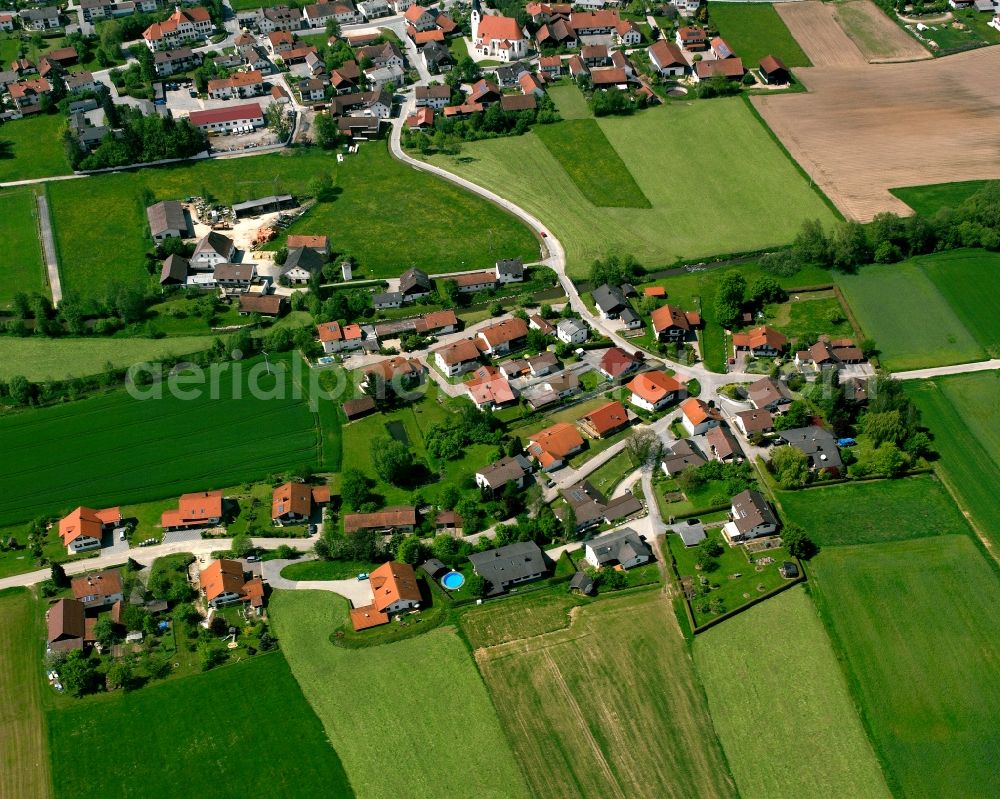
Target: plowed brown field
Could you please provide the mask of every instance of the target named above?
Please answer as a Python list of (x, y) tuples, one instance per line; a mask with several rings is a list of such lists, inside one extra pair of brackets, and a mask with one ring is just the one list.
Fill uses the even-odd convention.
[(796, 40), (806, 53), (814, 67), (847, 66), (860, 66), (865, 64), (865, 58), (835, 19), (833, 7), (814, 0), (807, 0), (803, 2), (776, 3), (774, 7)]
[(835, 18), (859, 49), (869, 63), (887, 63), (929, 59), (933, 56), (915, 39), (892, 20), (870, 0), (852, 0), (836, 7), (834, 14)]
[[(889, 188), (967, 180), (1000, 178), (1000, 98), (994, 90), (1000, 80), (1000, 48), (990, 47), (930, 61), (879, 65), (827, 66), (799, 69), (795, 73), (810, 90), (806, 93), (752, 97), (753, 103), (795, 159), (848, 218), (867, 222), (880, 210), (908, 214), (910, 208), (889, 193)], [(814, 64), (824, 63), (823, 55), (808, 44), (808, 37), (799, 39)]]

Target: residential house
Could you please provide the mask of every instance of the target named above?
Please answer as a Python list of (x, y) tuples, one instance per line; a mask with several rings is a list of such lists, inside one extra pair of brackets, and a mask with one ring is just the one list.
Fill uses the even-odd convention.
[(442, 74), (450, 71), (454, 65), (455, 61), (449, 49), (441, 43), (432, 41), (425, 44), (421, 51), (421, 56), (428, 71), (431, 75)]
[(238, 72), (226, 79), (215, 79), (208, 81), (208, 94), (214, 99), (231, 99), (236, 98), (245, 99), (264, 94), (263, 76), (258, 69), (246, 72)]
[(719, 60), (737, 58), (736, 54), (725, 40), (720, 36), (715, 36), (710, 41), (710, 49), (715, 58)]
[(353, 628), (357, 631), (387, 623), (396, 615), (419, 609), (422, 601), (420, 590), (413, 567), (408, 564), (390, 561), (374, 569), (369, 575), (369, 584), (372, 590), (373, 600), (371, 604), (351, 609), (350, 614)]
[(278, 56), (294, 48), (294, 37), (292, 33), (288, 31), (273, 31), (267, 34), (266, 41), (267, 52), (273, 57)]
[(467, 391), (470, 398), (479, 410), (486, 410), (495, 411), (508, 406), (516, 402), (517, 397), (515, 392), (506, 378), (498, 376), (487, 380), (472, 382), (466, 384)]
[(170, 254), (163, 262), (161, 269), (160, 285), (184, 285), (187, 281), (190, 269), (190, 265), (187, 259), (175, 254)]
[(706, 433), (709, 428), (719, 426), (722, 421), (722, 415), (718, 409), (697, 398), (690, 397), (681, 404), (681, 422), (686, 431), (691, 435), (700, 435)]
[(217, 264), (231, 262), (235, 249), (234, 240), (216, 231), (209, 231), (198, 243), (190, 260), (192, 268), (197, 269), (212, 270)]
[(120, 508), (116, 507), (98, 510), (80, 506), (59, 521), (59, 532), (61, 540), (70, 555), (100, 548), (104, 535), (112, 531), (121, 524), (122, 518)]
[(595, 568), (619, 566), (623, 569), (629, 569), (652, 561), (652, 550), (635, 530), (627, 527), (598, 537), (587, 542), (585, 549), (585, 559)]
[(306, 248), (310, 248), (316, 251), (325, 258), (328, 258), (330, 254), (330, 248), (329, 237), (324, 235), (288, 235), (286, 242), (287, 249)]
[(154, 70), (158, 76), (165, 77), (178, 72), (183, 72), (198, 66), (202, 63), (202, 57), (200, 53), (196, 53), (189, 47), (158, 51), (154, 55)]
[(277, 318), (284, 314), (288, 306), (288, 297), (273, 294), (259, 295), (242, 294), (239, 298), (238, 311), (241, 316), (245, 316), (254, 314), (265, 317)]
[(18, 110), (25, 114), (38, 111), (42, 96), (52, 94), (52, 85), (45, 77), (23, 80), (9, 85), (8, 91)]
[(297, 84), (302, 102), (313, 102), (325, 99), (325, 92), (326, 82), (317, 78), (304, 79)]
[(596, 67), (602, 67), (610, 64), (610, 54), (608, 46), (603, 44), (596, 45), (585, 45), (581, 50), (581, 56), (586, 66), (591, 68)]
[(828, 336), (821, 336), (819, 340), (807, 350), (797, 352), (794, 359), (796, 365), (802, 367), (811, 367), (817, 371), (829, 366), (839, 368), (845, 364), (853, 364), (862, 363), (865, 359), (862, 351), (849, 339), (830, 340)]
[(201, 529), (215, 527), (221, 522), (223, 514), (223, 495), (221, 491), (185, 493), (179, 499), (177, 509), (164, 511), (161, 516), (161, 526), (164, 531), (191, 529)]
[(571, 371), (564, 371), (533, 387), (533, 391), (527, 400), (530, 407), (535, 410), (550, 404), (575, 393), (580, 390), (580, 383), (577, 374)]
[(427, 273), (417, 268), (410, 268), (401, 275), (399, 283), (399, 291), (403, 296), (405, 302), (412, 302), (430, 295), (433, 290), (433, 283)]
[(406, 122), (407, 126), (411, 129), (430, 129), (434, 127), (434, 121), (435, 117), (434, 110), (428, 107), (423, 107), (416, 110), (407, 117)]
[(258, 102), (201, 111), (194, 111), (189, 114), (189, 120), (191, 124), (207, 133), (231, 132), (235, 130), (243, 130), (249, 128), (259, 128), (264, 126), (264, 115)]
[(578, 36), (610, 35), (614, 33), (621, 21), (619, 11), (602, 9), (595, 11), (589, 11), (573, 12), (571, 16), (571, 26)]
[(546, 351), (527, 359), (528, 368), (532, 377), (541, 377), (557, 370), (560, 366), (559, 360), (554, 353)]
[(385, 42), (377, 45), (370, 45), (358, 48), (356, 54), (358, 61), (369, 60), (375, 67), (395, 67), (401, 70), (405, 69), (406, 63), (402, 53), (394, 42)]
[(599, 371), (610, 380), (617, 380), (639, 367), (642, 362), (641, 357), (632, 355), (617, 347), (611, 347), (604, 353), (599, 363)]
[(415, 90), (415, 100), (417, 108), (424, 107), (428, 107), (439, 110), (450, 102), (451, 94), (451, 90), (449, 86), (445, 85), (432, 85), (430, 86), (417, 86)]
[(544, 553), (535, 542), (519, 542), (501, 547), (470, 555), (469, 559), (476, 574), (483, 578), (486, 584), (486, 596), (491, 597), (504, 593), (511, 587), (541, 578), (547, 573), (548, 569)]
[(46, 611), (47, 629), (47, 649), (54, 653), (64, 653), (84, 648), (85, 643), (91, 643), (93, 639), (88, 633), (84, 604), (74, 599), (59, 599)]
[(365, 108), (365, 114), (380, 119), (388, 119), (391, 115), (393, 104), (393, 96), (386, 86), (383, 85), (377, 89), (363, 94), (363, 100)]
[(154, 240), (159, 242), (171, 237), (184, 239), (189, 237), (191, 233), (190, 225), (186, 212), (179, 201), (162, 201), (147, 207), (146, 212), (151, 234)]
[(625, 386), (631, 393), (630, 402), (634, 405), (645, 410), (652, 412), (658, 411), (686, 396), (686, 387), (673, 377), (662, 371), (650, 371), (639, 374)]
[(679, 343), (688, 339), (701, 324), (701, 319), (698, 313), (691, 311), (684, 311), (674, 306), (668, 304), (655, 309), (651, 314), (652, 327), (658, 341), (662, 342)]
[(618, 319), (622, 311), (630, 306), (621, 287), (604, 284), (594, 290), (592, 294), (596, 307), (601, 318), (609, 320)]
[(580, 418), (577, 423), (587, 435), (597, 439), (608, 437), (628, 427), (631, 422), (628, 412), (621, 402), (615, 400), (599, 407)]
[(331, 70), (330, 83), (336, 94), (347, 94), (359, 91), (362, 86), (362, 80), (361, 71), (356, 60), (345, 61), (341, 66)]
[(480, 0), (473, 0), (470, 17), (471, 35), (474, 50), (481, 56), (505, 62), (515, 61), (527, 56), (529, 40), (526, 33), (519, 25), (516, 19), (500, 15), (484, 15)]
[(733, 497), (729, 516), (731, 520), (723, 526), (723, 534), (731, 544), (745, 541), (775, 533), (778, 528), (778, 519), (766, 499), (757, 491), (747, 490)]
[(430, 11), (419, 5), (415, 4), (408, 7), (403, 15), (406, 22), (409, 26), (420, 32), (431, 30), (436, 28), (436, 17)]
[(392, 6), (385, 0), (365, 0), (357, 4), (358, 9), (366, 20), (371, 20), (389, 16), (393, 14)]
[(767, 55), (759, 61), (759, 72), (763, 81), (769, 85), (787, 85), (791, 79), (791, 75), (789, 70), (780, 59), (772, 55)]
[(311, 518), (314, 508), (329, 502), (330, 491), (328, 486), (310, 486), (303, 483), (290, 481), (274, 489), (272, 496), (272, 523), (279, 526), (290, 524), (300, 524), (306, 522)]
[(582, 320), (574, 319), (563, 319), (558, 322), (556, 328), (557, 334), (557, 338), (564, 343), (569, 344), (582, 344), (586, 342), (589, 334), (589, 328)]
[(373, 295), (373, 307), (377, 310), (398, 308), (402, 307), (403, 301), (403, 295), (397, 291), (391, 292), (384, 292)]
[[(377, 90), (381, 89), (389, 84), (398, 85), (405, 83), (404, 78), (405, 72), (402, 68), (396, 67), (372, 67), (365, 70), (365, 78), (368, 86), (373, 90)], [(391, 110), (391, 98), (388, 106)]]
[(747, 391), (749, 400), (757, 410), (766, 410), (774, 414), (782, 413), (793, 402), (792, 397), (787, 387), (784, 383), (770, 377), (766, 377), (758, 380), (750, 385)]
[(488, 355), (492, 356), (501, 355), (523, 347), (525, 344), (528, 331), (527, 323), (522, 319), (517, 317), (511, 317), (492, 324), (481, 329), (476, 336), (478, 346)]
[(326, 262), (326, 256), (314, 248), (310, 247), (294, 247), (288, 249), (286, 258), (280, 269), (280, 278), (286, 279), (290, 284), (299, 285), (308, 283), (314, 275), (320, 273)]
[(839, 475), (843, 466), (842, 460), (837, 447), (835, 436), (827, 429), (814, 425), (806, 427), (790, 429), (778, 432), (781, 440), (804, 453), (807, 457), (810, 470), (817, 473), (835, 476)]
[(762, 325), (754, 328), (744, 333), (734, 333), (732, 337), (734, 350), (738, 352), (742, 350), (748, 351), (755, 357), (774, 357), (787, 347), (788, 338), (778, 331), (766, 325)]
[(99, 612), (111, 607), (117, 602), (121, 602), (124, 597), (121, 573), (117, 568), (79, 576), (72, 578), (71, 587), (75, 599), (83, 604), (86, 611), (94, 611)]
[(537, 330), (546, 336), (556, 334), (556, 328), (546, 320), (539, 314), (531, 314), (528, 321), (529, 329)]
[(585, 480), (567, 489), (560, 490), (560, 495), (566, 500), (566, 506), (555, 508), (555, 515), (562, 523), (566, 524), (568, 508), (572, 510), (576, 531), (581, 532), (604, 522), (612, 524), (642, 512), (643, 504), (628, 491), (618, 498), (608, 500), (588, 482)]
[(478, 366), (481, 353), (479, 349), (471, 339), (464, 339), (435, 349), (431, 352), (438, 367), (446, 375), (451, 377), (463, 374), (474, 369)]
[(540, 465), (543, 470), (549, 472), (561, 468), (571, 456), (579, 452), (584, 447), (584, 440), (575, 427), (567, 423), (558, 423), (530, 436), (526, 450)]
[[(577, 46), (578, 38), (570, 22), (564, 19), (558, 19), (543, 25), (536, 31), (535, 38), (538, 48), (554, 48), (563, 47), (572, 48)], [(559, 59), (558, 55), (553, 57)]]
[(18, 12), (20, 19), (25, 30), (34, 31), (44, 31), (48, 29), (55, 29), (61, 27), (60, 13), (58, 7), (46, 6), (45, 7), (24, 9)]
[(727, 426), (721, 426), (710, 428), (706, 434), (706, 441), (715, 460), (725, 463), (742, 461), (743, 453), (739, 444)]
[(537, 109), (537, 102), (536, 95), (531, 94), (525, 95), (503, 95), (500, 100), (500, 105), (503, 111), (510, 112), (517, 112)]
[(562, 60), (560, 56), (556, 55), (554, 56), (543, 56), (539, 58), (539, 69), (542, 75), (549, 79), (555, 80), (559, 78), (563, 71)]
[(661, 461), (661, 469), (667, 477), (672, 477), (689, 468), (697, 468), (706, 464), (707, 460), (689, 439), (681, 439), (672, 444), (663, 454)]
[(508, 259), (500, 260), (495, 263), (496, 281), (501, 284), (507, 284), (517, 282), (522, 282), (524, 279), (524, 267), (522, 259)]
[(69, 94), (75, 94), (85, 92), (98, 92), (102, 90), (105, 85), (100, 81), (95, 79), (90, 71), (82, 71), (75, 73), (67, 74), (64, 79), (64, 84), (66, 89)]
[(231, 263), (224, 263), (216, 266), (213, 271), (214, 280), (216, 285), (228, 293), (247, 291), (257, 278), (256, 264), (250, 263), (235, 264)]
[(510, 457), (505, 457), (489, 465), (478, 470), (475, 475), (476, 483), (481, 490), (495, 493), (503, 490), (508, 484), (512, 484), (519, 489), (523, 489), (526, 485), (532, 468), (530, 463), (522, 454)]
[(387, 534), (398, 532), (409, 533), (413, 531), (417, 523), (417, 513), (416, 508), (409, 506), (397, 506), (386, 508), (378, 512), (370, 513), (345, 514), (343, 518), (344, 530), (346, 534), (371, 531)]
[(734, 423), (747, 438), (754, 435), (759, 435), (773, 431), (773, 418), (770, 412), (764, 411), (751, 410), (737, 413), (733, 416)]
[(688, 70), (689, 66), (679, 46), (675, 43), (661, 38), (646, 50), (651, 63), (662, 77), (682, 77)]
[(484, 78), (473, 84), (468, 100), (473, 103), (477, 103), (481, 105), (485, 108), (500, 101), (502, 94), (501, 89), (497, 83)]
[(172, 49), (199, 39), (204, 39), (215, 29), (209, 13), (205, 8), (197, 7), (181, 8), (177, 5), (174, 12), (166, 21), (151, 24), (142, 34), (145, 44), (153, 52)]
[(264, 586), (261, 577), (248, 578), (242, 562), (228, 559), (217, 559), (208, 564), (200, 573), (199, 581), (202, 592), (208, 605), (213, 608), (235, 603), (246, 603), (255, 609), (264, 605)]
[(379, 397), (385, 396), (385, 386), (389, 386), (397, 393), (421, 383), (426, 373), (426, 368), (418, 359), (401, 356), (395, 356), (370, 365), (364, 368), (363, 373), (364, 378), (360, 387), (368, 394)]
[(336, 321), (317, 325), (317, 335), (325, 353), (330, 354), (347, 350), (353, 350), (361, 348), (363, 343), (363, 334), (361, 326), (356, 324), (342, 325)]
[(677, 44), (690, 52), (701, 52), (708, 49), (708, 41), (706, 33), (704, 29), (696, 27), (681, 26), (677, 30), (675, 39)]
[(639, 45), (642, 40), (642, 32), (633, 20), (620, 20), (615, 30), (614, 40), (619, 46), (632, 47)]
[[(3, 14), (0, 14), (0, 31), (9, 32), (14, 30), (14, 15), (7, 13)], [(103, 0), (82, 0), (82, 2), (103, 2)]]
[(248, 44), (239, 48), (239, 56), (244, 67), (250, 70), (255, 70), (264, 73), (270, 73), (272, 69), (272, 64), (264, 48), (253, 44)]

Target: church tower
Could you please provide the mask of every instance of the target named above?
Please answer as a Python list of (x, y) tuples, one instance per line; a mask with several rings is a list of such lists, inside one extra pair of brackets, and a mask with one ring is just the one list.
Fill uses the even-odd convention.
[(482, 10), (480, 0), (472, 0), (472, 4), (470, 17), (471, 37), (474, 46), (478, 40), (478, 31), (480, 22), (482, 18)]

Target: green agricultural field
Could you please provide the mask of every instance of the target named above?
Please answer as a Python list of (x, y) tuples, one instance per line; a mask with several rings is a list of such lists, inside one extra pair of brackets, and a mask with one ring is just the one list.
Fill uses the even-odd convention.
[[(171, 799), (179, 795), (237, 796), (246, 793), (240, 786), (255, 785), (273, 797), (331, 796), (354, 797), (351, 784), (316, 715), (304, 697), (282, 654), (278, 652), (126, 694), (120, 691), (68, 705), (49, 713), (56, 798), (88, 795)], [(92, 746), (109, 730), (114, 730), (117, 745)], [(75, 753), (82, 747), (88, 748), (87, 769), (82, 769)]]
[(991, 541), (995, 551), (1000, 550), (1000, 526), (996, 511), (996, 498), (1000, 489), (1000, 446), (995, 439), (998, 421), (997, 390), (998, 372), (985, 372), (923, 381), (906, 382), (907, 392), (921, 410), (923, 423), (930, 428), (934, 436), (933, 446), (940, 456), (938, 471), (958, 498), (977, 530)]
[(888, 798), (890, 794), (851, 698), (828, 636), (804, 588), (797, 586), (696, 637), (693, 656), (707, 695), (710, 712), (743, 799), (769, 799), (781, 796)]
[[(323, 723), (327, 735), (341, 757), (353, 789), (360, 798), (393, 796), (438, 799), (448, 779), (460, 779), (464, 793), (485, 799), (518, 799), (528, 795), (516, 761), (498, 723), (497, 715), (469, 653), (453, 629), (444, 627), (398, 643), (358, 649), (339, 648), (328, 641), (332, 631), (344, 622), (348, 602), (333, 593), (315, 591), (275, 591), (271, 601), (272, 622), (297, 681)], [(387, 730), (395, 740), (409, 742), (386, 751)]]
[(790, 68), (812, 66), (810, 61), (772, 6), (765, 3), (749, 5), (740, 3), (714, 3), (711, 7), (711, 20), (721, 35), (748, 67), (756, 68), (762, 58), (767, 55), (774, 55)]
[(564, 119), (568, 120), (592, 118), (593, 116), (586, 99), (580, 89), (572, 81), (558, 85), (554, 85), (547, 88), (547, 93), (554, 103), (560, 116)]
[[(9, 307), (16, 292), (48, 294), (47, 282), (37, 230), (37, 216), (35, 194), (30, 188), (0, 190), (0, 214), (4, 227), (4, 245), (0, 250), (0, 309)], [(0, 364), (6, 365), (6, 359), (0, 354)]]
[(52, 794), (52, 777), (49, 766), (49, 744), (42, 702), (43, 681), (41, 659), (44, 635), (41, 627), (38, 606), (28, 589), (11, 589), (0, 593), (0, 616), (4, 620), (0, 627), (0, 796), (21, 799), (48, 799)]
[[(459, 156), (433, 156), (431, 162), (496, 191), (534, 214), (549, 226), (565, 247), (571, 276), (585, 277), (593, 260), (614, 253), (630, 253), (649, 268), (669, 265), (682, 258), (693, 258), (769, 247), (790, 242), (804, 219), (818, 218), (832, 225), (833, 215), (820, 196), (814, 192), (741, 99), (733, 98), (701, 103), (672, 103), (625, 117), (599, 119), (597, 123), (615, 151), (619, 153), (652, 209), (602, 208), (598, 211), (534, 131), (526, 135), (465, 144)], [(763, 215), (752, 212), (766, 196), (782, 196), (784, 213)], [(693, 179), (698, 201), (694, 218), (691, 203)]]
[(969, 528), (947, 491), (934, 475), (919, 475), (900, 479), (848, 483), (797, 491), (781, 491), (777, 493), (779, 503), (786, 516), (801, 526), (819, 546), (878, 543), (941, 535), (968, 534)]
[(66, 157), (61, 135), (66, 122), (61, 114), (40, 114), (27, 118), (13, 121), (0, 127), (0, 183), (46, 177), (71, 174), (72, 170)]
[(920, 259), (921, 267), (973, 337), (992, 359), (1000, 356), (1000, 254), (978, 250), (958, 250)]
[(590, 601), (566, 592), (561, 586), (558, 593), (529, 594), (492, 603), (466, 611), (460, 617), (461, 627), (473, 650), (497, 645), (563, 629), (570, 625), (570, 610), (584, 602)]
[(880, 360), (885, 367), (897, 371), (979, 360), (985, 358), (985, 351), (922, 267), (923, 263), (938, 256), (926, 256), (897, 264), (864, 266), (856, 275), (837, 275), (837, 280), (866, 337), (874, 339), (881, 352)]
[[(609, 598), (580, 608), (569, 627), (525, 639), (537, 631), (536, 621), (529, 617), (519, 639), (476, 652), (477, 660), (533, 795), (539, 799), (561, 799), (599, 797), (716, 797), (737, 795), (718, 741), (685, 642), (678, 630), (670, 603), (660, 591), (647, 591), (619, 598)], [(513, 637), (515, 630), (507, 629), (503, 637)]]
[(637, 184), (621, 157), (613, 148), (596, 120), (592, 119), (574, 119), (557, 124), (536, 126), (535, 133), (552, 155), (559, 163), (585, 198), (596, 207), (651, 208), (651, 204)]
[[(334, 181), (333, 199), (314, 207), (288, 232), (330, 234), (335, 250), (351, 254), (357, 264), (356, 277), (395, 276), (412, 264), (436, 273), (491, 267), (497, 259), (511, 257), (536, 260), (539, 250), (533, 234), (511, 215), (463, 190), (392, 160), (384, 142), (371, 142), (338, 164), (333, 154), (313, 150), (145, 169), (137, 173), (107, 175), (48, 184), (64, 290), (100, 297), (115, 282), (153, 285), (142, 255), (151, 247), (144, 207), (157, 200), (208, 194), (223, 204), (274, 193), (308, 194), (313, 177), (327, 173)], [(470, 235), (470, 220), (474, 220), (479, 234)]]
[(918, 215), (930, 217), (943, 208), (955, 208), (990, 182), (978, 180), (891, 189), (891, 193), (911, 207)]
[(842, 657), (868, 730), (896, 795), (926, 798), (984, 796), (996, 782), (996, 755), (1000, 741), (1000, 643), (996, 609), (1000, 603), (1000, 579), (968, 535), (960, 535), (860, 546), (827, 548), (811, 563), (810, 584)]
[[(839, 302), (830, 290), (802, 294), (791, 297), (787, 303), (767, 307), (767, 323), (779, 330), (794, 341), (811, 334), (827, 334), (834, 338), (854, 338), (854, 333)], [(836, 323), (832, 322), (833, 317), (840, 319)]]
[(161, 339), (131, 338), (70, 338), (60, 339), (0, 337), (0, 378), (22, 375), (34, 381), (85, 376), (104, 372), (109, 362), (117, 368), (189, 354), (206, 349), (211, 346), (213, 339), (208, 336), (181, 336)]
[[(144, 502), (192, 491), (225, 487), (303, 465), (319, 466), (318, 423), (305, 398), (294, 398), (291, 375), (282, 370), (285, 397), (272, 399), (252, 397), (250, 388), (254, 383), (277, 392), (278, 365), (291, 362), (272, 358), (272, 376), (264, 375), (258, 360), (221, 367), (215, 399), (209, 387), (180, 383), (181, 390), (201, 395), (188, 400), (165, 389), (161, 399), (135, 399), (123, 390), (58, 406), (0, 417), (0, 437), (8, 451), (17, 452), (19, 457), (0, 460), (0, 483), (6, 487), (0, 501), (0, 525), (29, 520), (45, 514), (65, 512), (80, 504), (96, 507)], [(234, 396), (233, 383), (243, 396)]]

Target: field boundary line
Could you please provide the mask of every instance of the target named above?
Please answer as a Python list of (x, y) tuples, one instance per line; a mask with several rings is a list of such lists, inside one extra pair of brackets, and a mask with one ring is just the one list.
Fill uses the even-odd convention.
[(34, 195), (36, 200), (36, 222), (43, 259), (47, 271), (48, 281), (52, 296), (53, 306), (58, 306), (62, 299), (62, 292), (61, 281), (58, 266), (58, 256), (48, 203), (47, 192), (43, 190), (42, 192)]

